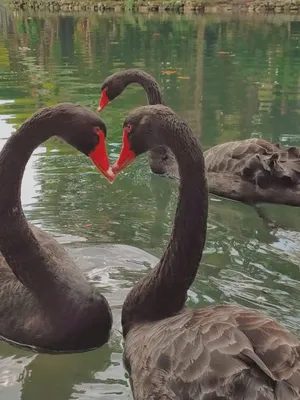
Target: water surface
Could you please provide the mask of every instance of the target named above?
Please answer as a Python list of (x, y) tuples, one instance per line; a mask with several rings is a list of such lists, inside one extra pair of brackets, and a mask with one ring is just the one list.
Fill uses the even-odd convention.
[[(201, 16), (112, 14), (96, 15), (11, 15), (0, 9), (0, 146), (37, 108), (63, 101), (77, 102), (95, 108), (99, 97), (100, 85), (107, 75), (125, 68), (138, 67), (147, 71), (159, 81), (167, 103), (186, 119), (200, 139), (204, 149), (225, 141), (259, 137), (289, 145), (300, 146), (300, 21), (298, 17), (262, 16)], [(159, 257), (169, 237), (177, 199), (177, 183), (151, 175), (145, 156), (141, 158), (110, 185), (98, 173), (87, 158), (57, 139), (53, 139), (38, 147), (27, 166), (22, 187), (22, 199), (27, 218), (53, 234), (69, 248), (93, 283), (100, 287), (112, 305), (115, 319), (114, 329), (109, 344), (98, 350), (84, 354), (61, 356), (38, 355), (16, 349), (7, 344), (0, 343), (0, 398), (7, 400), (127, 399), (131, 397), (122, 362), (122, 343), (120, 329), (120, 309), (127, 291), (147, 269), (153, 258), (141, 254), (139, 259), (126, 252), (126, 268), (122, 267), (122, 257), (101, 270), (97, 261), (108, 244), (129, 245)], [(189, 305), (193, 307), (223, 303), (240, 304), (256, 308), (273, 316), (299, 335), (300, 311), (299, 281), (300, 241), (300, 211), (296, 208), (272, 205), (261, 205), (264, 215), (275, 222), (270, 228), (254, 208), (240, 203), (210, 196), (207, 241), (201, 269), (189, 293)], [(116, 158), (120, 148), (122, 122), (129, 110), (147, 102), (141, 87), (132, 86), (100, 114), (108, 127), (108, 150), (112, 161)]]

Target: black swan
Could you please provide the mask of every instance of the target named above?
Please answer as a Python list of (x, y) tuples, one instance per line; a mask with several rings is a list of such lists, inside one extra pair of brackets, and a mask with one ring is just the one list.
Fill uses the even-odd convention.
[(138, 156), (156, 145), (166, 145), (173, 151), (178, 163), (180, 176), (179, 197), (171, 238), (158, 265), (135, 285), (126, 298), (122, 311), (122, 327), (125, 340), (124, 351), (124, 364), (130, 376), (130, 382), (135, 400), (155, 399), (190, 400), (300, 400), (300, 342), (295, 336), (274, 320), (257, 311), (238, 306), (224, 305), (193, 310), (185, 307), (187, 292), (195, 277), (201, 258), (206, 236), (208, 197), (203, 153), (189, 127), (170, 108), (160, 105), (141, 107), (131, 112), (124, 122), (123, 145), (119, 158), (112, 168), (116, 175)]
[[(209, 192), (221, 196), (249, 203), (268, 202), (296, 206), (300, 206), (300, 152), (298, 148), (294, 147), (280, 149), (279, 144), (274, 144), (262, 139), (248, 139), (220, 144), (204, 152), (206, 172)], [(101, 88), (102, 94), (97, 111), (101, 110), (112, 100), (121, 94), (130, 83), (139, 83), (146, 92), (149, 104), (165, 104), (158, 84), (152, 76), (139, 69), (128, 69), (114, 74), (106, 78)], [(152, 172), (179, 179), (179, 174), (177, 164), (174, 156), (170, 150), (163, 146), (159, 146), (149, 151), (149, 161)]]
[(1, 226), (0, 233), (0, 318), (0, 337), (13, 344), (32, 348), (42, 352), (67, 352), (84, 351), (101, 346), (108, 341), (112, 323), (111, 310), (105, 298), (88, 283), (65, 249), (50, 235), (27, 222), (21, 204), (21, 184), (26, 164), (35, 148), (55, 134), (59, 136), (72, 146), (91, 158), (98, 168), (109, 180), (113, 180), (113, 174), (110, 167), (105, 147), (106, 127), (97, 114), (83, 107), (69, 103), (62, 103), (57, 105), (41, 109), (24, 122), (15, 134), (8, 139), (0, 154), (0, 184), (1, 188), (0, 203)]

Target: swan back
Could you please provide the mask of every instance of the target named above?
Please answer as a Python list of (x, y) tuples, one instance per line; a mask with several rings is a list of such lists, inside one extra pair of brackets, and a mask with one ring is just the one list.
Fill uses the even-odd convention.
[(204, 153), (207, 172), (220, 173), (228, 173), (237, 175), (246, 181), (250, 181), (263, 188), (271, 184), (286, 186), (291, 186), (300, 182), (300, 154), (299, 149), (292, 147), (281, 150), (279, 144), (273, 144), (261, 139), (248, 139), (248, 140), (229, 142), (215, 146)]
[(296, 400), (300, 400), (300, 342), (296, 337), (272, 319), (253, 310), (235, 306), (226, 305), (214, 307), (208, 307), (198, 311), (186, 310), (176, 316), (154, 323), (145, 324), (134, 327), (127, 336), (125, 346), (125, 366), (129, 367), (133, 392), (136, 400), (155, 398), (160, 399), (221, 400)]

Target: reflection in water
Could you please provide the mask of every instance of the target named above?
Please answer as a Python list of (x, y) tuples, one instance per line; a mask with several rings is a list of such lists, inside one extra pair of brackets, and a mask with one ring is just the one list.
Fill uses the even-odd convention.
[[(40, 107), (62, 101), (72, 101), (96, 108), (99, 98), (101, 82), (110, 74), (124, 68), (138, 67), (146, 70), (158, 80), (163, 90), (165, 101), (189, 122), (195, 133), (199, 136), (204, 149), (231, 140), (260, 137), (287, 145), (300, 145), (299, 126), (299, 71), (300, 33), (298, 17), (274, 16), (198, 16), (113, 14), (64, 16), (52, 14), (41, 16), (19, 14), (13, 18), (0, 7), (0, 104), (0, 147), (22, 121)], [(22, 187), (22, 199), (27, 217), (34, 223), (51, 232), (67, 246), (92, 283), (98, 286), (110, 302), (114, 315), (114, 328), (110, 343), (99, 350), (84, 354), (55, 356), (31, 354), (2, 343), (0, 347), (0, 398), (29, 400), (46, 399), (127, 399), (131, 397), (122, 362), (122, 341), (120, 329), (121, 306), (128, 290), (156, 262), (156, 258), (128, 247), (111, 248), (108, 243), (133, 246), (159, 256), (168, 240), (177, 199), (177, 183), (150, 173), (146, 157), (141, 158), (120, 175), (113, 185), (109, 185), (98, 173), (88, 159), (57, 139), (52, 139), (38, 148), (26, 169)], [(254, 209), (244, 204), (210, 196), (208, 233), (201, 271), (189, 293), (189, 302), (192, 307), (221, 303), (237, 303), (260, 309), (275, 317), (299, 334), (299, 308), (300, 214), (299, 209), (274, 205), (262, 205), (263, 214), (279, 223), (271, 230)], [(122, 122), (128, 111), (138, 105), (146, 103), (146, 96), (138, 86), (131, 86), (101, 114), (108, 128), (108, 148), (112, 162), (116, 159), (120, 146)]]
[[(1, 386), (6, 388), (3, 390), (4, 398), (36, 399), (41, 398), (48, 400), (56, 399), (60, 400), (72, 398), (92, 398), (94, 393), (102, 393), (104, 398), (109, 399), (113, 399), (122, 392), (122, 399), (129, 398), (130, 391), (124, 375), (124, 371), (122, 367), (121, 352), (122, 350), (118, 342), (114, 343), (112, 338), (110, 346), (106, 345), (102, 349), (89, 353), (83, 353), (79, 355), (59, 356), (29, 355), (24, 353), (16, 354), (16, 350), (12, 348), (7, 348), (1, 347), (2, 357), (5, 357), (0, 369), (1, 375)], [(21, 390), (21, 394), (17, 393)], [(22, 383), (21, 388), (19, 383)]]

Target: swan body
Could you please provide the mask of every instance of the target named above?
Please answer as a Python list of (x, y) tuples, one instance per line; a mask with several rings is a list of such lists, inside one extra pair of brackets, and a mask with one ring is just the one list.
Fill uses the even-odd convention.
[(125, 341), (124, 352), (124, 364), (130, 376), (130, 383), (135, 400), (273, 400), (300, 400), (300, 341), (276, 321), (257, 311), (234, 305), (223, 305), (194, 310), (185, 307), (187, 292), (195, 278), (204, 247), (207, 221), (207, 194), (204, 160), (202, 152), (188, 125), (166, 106), (144, 106), (131, 112), (124, 123), (123, 146), (118, 160), (112, 168), (117, 174), (139, 155), (158, 145), (168, 146), (176, 157), (180, 175), (179, 198), (170, 240), (157, 266), (135, 284), (125, 300), (122, 311), (122, 324)]
[[(278, 144), (274, 144), (262, 139), (249, 139), (239, 141), (229, 142), (215, 146), (204, 152), (205, 162), (209, 192), (218, 195), (240, 201), (252, 203), (265, 202), (300, 206), (300, 150), (294, 147), (280, 149)], [(101, 87), (102, 93), (98, 109), (99, 112), (111, 101), (121, 94), (130, 83), (138, 83), (144, 88), (150, 105), (165, 104), (158, 84), (152, 76), (139, 69), (128, 69), (114, 74), (106, 78)], [(164, 146), (157, 146), (149, 151), (148, 157), (150, 166), (153, 173), (179, 180), (179, 172), (176, 159), (170, 149)]]
[(41, 143), (56, 134), (98, 163), (98, 168), (106, 173), (108, 162), (104, 141), (106, 133), (106, 127), (96, 114), (85, 108), (69, 103), (62, 103), (55, 106), (43, 108), (22, 124), (18, 131), (8, 139), (0, 154), (0, 216), (1, 220), (0, 237), (0, 336), (11, 343), (45, 352), (68, 352), (83, 351), (101, 346), (108, 341), (112, 323), (111, 310), (105, 298), (89, 284), (66, 250), (51, 236), (26, 220), (22, 209), (20, 197), (22, 179), (26, 164), (34, 149)]

